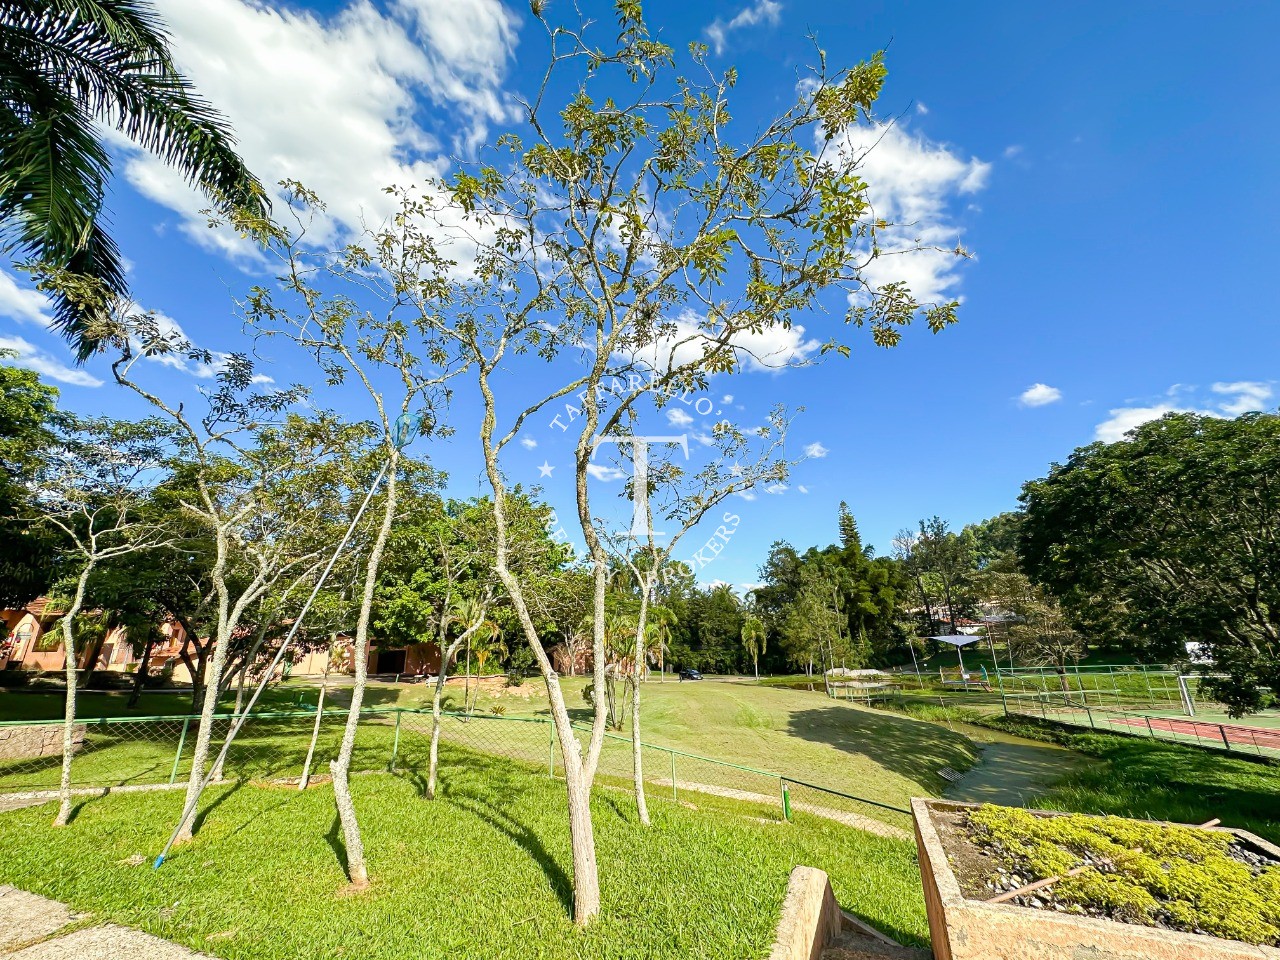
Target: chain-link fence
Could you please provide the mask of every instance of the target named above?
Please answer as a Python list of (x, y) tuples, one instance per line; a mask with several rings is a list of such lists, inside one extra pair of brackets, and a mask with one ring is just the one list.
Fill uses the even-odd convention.
[[(682, 801), (694, 793), (761, 805), (788, 817), (795, 813), (823, 816), (878, 833), (894, 833), (909, 826), (908, 811), (771, 772), (642, 742), (640, 766), (651, 797)], [(75, 788), (179, 784), (189, 776), (199, 724), (198, 716), (93, 719), (77, 723), (72, 775)], [(296, 781), (301, 777), (313, 734), (316, 742), (310, 773), (317, 778), (327, 776), (329, 761), (338, 755), (348, 711), (335, 709), (318, 718), (313, 710), (252, 715), (232, 744), (222, 770), (223, 780)], [(562, 762), (554, 725), (549, 718), (449, 712), (442, 715), (440, 736), (445, 763), (467, 754), (512, 760), (534, 775), (560, 776)], [(427, 775), (433, 718), (426, 709), (374, 708), (362, 712), (351, 767), (353, 771), (391, 770)], [(56, 789), (61, 776), (62, 721), (35, 722), (0, 722), (0, 792)], [(633, 784), (633, 752), (630, 738), (606, 734), (597, 771), (597, 781), (602, 787), (629, 789)], [(213, 723), (210, 751), (211, 761), (223, 744), (233, 717), (220, 715)], [(591, 729), (575, 725), (575, 735), (585, 745)]]
[(1200, 689), (1199, 678), (1186, 675), (1175, 667), (1138, 665), (1081, 666), (1021, 668), (999, 668), (995, 677), (996, 686), (1007, 696), (1063, 695), (1088, 706), (1135, 710), (1178, 710), (1188, 705), (1209, 704), (1211, 699)]
[(1006, 695), (1006, 706), (1008, 714), (1018, 714), (1090, 729), (1117, 732), (1259, 756), (1280, 758), (1280, 728), (1273, 728), (1199, 720), (1184, 716), (1121, 709), (1088, 701), (1071, 694), (1042, 691), (1033, 695)]

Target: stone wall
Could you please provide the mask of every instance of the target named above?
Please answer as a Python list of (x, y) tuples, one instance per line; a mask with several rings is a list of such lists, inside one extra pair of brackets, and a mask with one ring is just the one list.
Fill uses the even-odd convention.
[[(59, 724), (47, 724), (31, 726), (0, 726), (0, 760), (26, 759), (62, 755), (63, 726)], [(73, 725), (73, 749), (78, 752), (82, 748), (87, 726), (82, 723)]]

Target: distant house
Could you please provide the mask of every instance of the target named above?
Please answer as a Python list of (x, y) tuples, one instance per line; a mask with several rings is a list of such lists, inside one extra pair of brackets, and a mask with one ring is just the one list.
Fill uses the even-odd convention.
[[(59, 623), (63, 611), (53, 608), (45, 597), (23, 608), (0, 611), (0, 670), (61, 671), (65, 669), (65, 655)], [(440, 650), (433, 642), (393, 647), (379, 647), (375, 641), (369, 650), (367, 667), (370, 674), (389, 675), (435, 674), (440, 668)], [(173, 622), (160, 624), (161, 639), (152, 645), (148, 668), (154, 674), (167, 667), (177, 682), (190, 682), (191, 676), (181, 656), (187, 640), (183, 626)], [(95, 669), (131, 673), (138, 670), (143, 645), (130, 642), (125, 628), (113, 628), (105, 639)], [(289, 666), (289, 675), (322, 675), (326, 670), (327, 650), (307, 650)], [(339, 634), (339, 654), (334, 660), (333, 671), (353, 673), (352, 640)], [(79, 669), (85, 669), (90, 650), (80, 652)]]

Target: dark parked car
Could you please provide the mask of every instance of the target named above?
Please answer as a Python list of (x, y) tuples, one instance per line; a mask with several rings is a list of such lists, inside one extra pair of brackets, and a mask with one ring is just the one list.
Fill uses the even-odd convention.
[(700, 672), (695, 669), (687, 668), (681, 670), (679, 674), (680, 681), (689, 680), (702, 680), (703, 678)]

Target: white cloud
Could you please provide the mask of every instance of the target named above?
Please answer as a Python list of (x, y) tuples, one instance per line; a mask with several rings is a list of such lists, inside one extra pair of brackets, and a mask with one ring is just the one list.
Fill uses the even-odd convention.
[(0, 363), (10, 364), (32, 370), (47, 379), (74, 386), (89, 387), (97, 387), (102, 385), (102, 381), (82, 369), (71, 367), (22, 338), (0, 336), (0, 350), (13, 350), (18, 356), (0, 359)]
[(790, 488), (787, 484), (779, 482), (770, 485), (764, 488), (764, 492), (771, 495), (780, 495), (786, 492)]
[(1238, 416), (1244, 413), (1268, 409), (1274, 392), (1271, 383), (1253, 381), (1225, 382), (1214, 383), (1211, 388), (1214, 393), (1232, 398), (1220, 404), (1220, 410), (1229, 416)]
[(48, 299), (43, 294), (32, 288), (20, 286), (15, 278), (6, 271), (0, 270), (0, 316), (5, 316), (23, 323), (29, 323), (40, 326), (48, 326), (52, 321)]
[(958, 196), (974, 193), (984, 187), (992, 165), (976, 158), (962, 159), (952, 148), (912, 133), (903, 122), (852, 126), (834, 142), (844, 155), (857, 159), (876, 215), (894, 225), (879, 234), (880, 255), (869, 263), (863, 273), (874, 287), (903, 280), (920, 302), (935, 303), (954, 299), (960, 260), (951, 252), (959, 243), (961, 230), (950, 221), (949, 208)]
[(1168, 413), (1181, 412), (1199, 412), (1204, 413), (1209, 411), (1193, 411), (1189, 409), (1168, 404), (1158, 404), (1144, 407), (1127, 407), (1111, 409), (1109, 418), (1095, 427), (1095, 439), (1107, 443), (1113, 443), (1124, 439), (1127, 432), (1143, 424), (1159, 418)]
[(536, 439), (530, 436), (526, 436), (520, 439), (520, 444), (527, 449), (531, 450), (537, 447), (538, 443)]
[(727, 404), (732, 404), (734, 400), (734, 396), (731, 394), (725, 394), (722, 399), (722, 403)]
[[(499, 85), (515, 44), (516, 24), (512, 14), (496, 0), (394, 0), (385, 13), (366, 0), (355, 0), (327, 19), (298, 9), (277, 9), (255, 0), (159, 0), (158, 7), (173, 32), (176, 60), (200, 90), (232, 121), (245, 162), (270, 187), (285, 177), (301, 181), (329, 204), (328, 219), (311, 233), (316, 242), (326, 242), (338, 228), (355, 229), (364, 219), (375, 224), (388, 214), (394, 201), (381, 191), (390, 184), (410, 186), (444, 170), (446, 149), (422, 123), (418, 94), (426, 95), (449, 121), (440, 126), (463, 149), (484, 134), (487, 123), (510, 116), (511, 108)], [(165, 164), (130, 147), (124, 175), (142, 194), (180, 213), (188, 236), (230, 255), (252, 256), (252, 247), (227, 231), (210, 231), (198, 211), (208, 204)]]
[(589, 475), (593, 478), (603, 482), (610, 482), (624, 478), (628, 475), (622, 470), (602, 464), (588, 463), (586, 468)]
[(1002, 155), (1007, 159), (1011, 159), (1017, 156), (1023, 152), (1023, 146), (1014, 144), (1005, 148)]
[(761, 24), (776, 25), (780, 20), (782, 5), (774, 0), (755, 0), (727, 21), (717, 17), (704, 31), (716, 55), (724, 52), (730, 32)]
[[(804, 326), (794, 324), (787, 329), (780, 325), (755, 331), (743, 332), (733, 338), (732, 343), (736, 360), (743, 369), (751, 372), (770, 371), (775, 372), (806, 363), (819, 351), (822, 341), (806, 338)], [(686, 311), (670, 324), (671, 332), (641, 347), (628, 358), (657, 370), (664, 370), (692, 363), (721, 348), (710, 335), (700, 329), (699, 317), (691, 311)]]
[[(1107, 443), (1123, 440), (1128, 431), (1170, 413), (1190, 413), (1214, 417), (1235, 417), (1248, 412), (1270, 409), (1274, 391), (1272, 383), (1257, 381), (1215, 382), (1210, 389), (1219, 399), (1203, 401), (1199, 407), (1184, 403), (1158, 402), (1147, 405), (1126, 406), (1109, 410), (1109, 418), (1095, 427), (1095, 439)], [(1189, 402), (1196, 388), (1183, 384), (1176, 384), (1167, 391), (1169, 397), (1186, 396)]]
[(669, 425), (679, 428), (689, 426), (694, 423), (694, 418), (684, 411), (678, 408), (668, 408), (666, 411), (666, 418)]
[(804, 449), (804, 453), (805, 457), (816, 459), (824, 458), (828, 455), (829, 451), (821, 442), (814, 442), (807, 445)]
[(809, 490), (807, 486), (803, 485), (798, 485), (797, 490), (802, 494), (808, 494)]
[(1058, 402), (1063, 398), (1060, 389), (1038, 382), (1021, 393), (1018, 399), (1020, 404), (1026, 407), (1038, 407)]
[(921, 115), (926, 115), (930, 112), (928, 108), (923, 102), (917, 101), (915, 107), (916, 105), (916, 112)]

